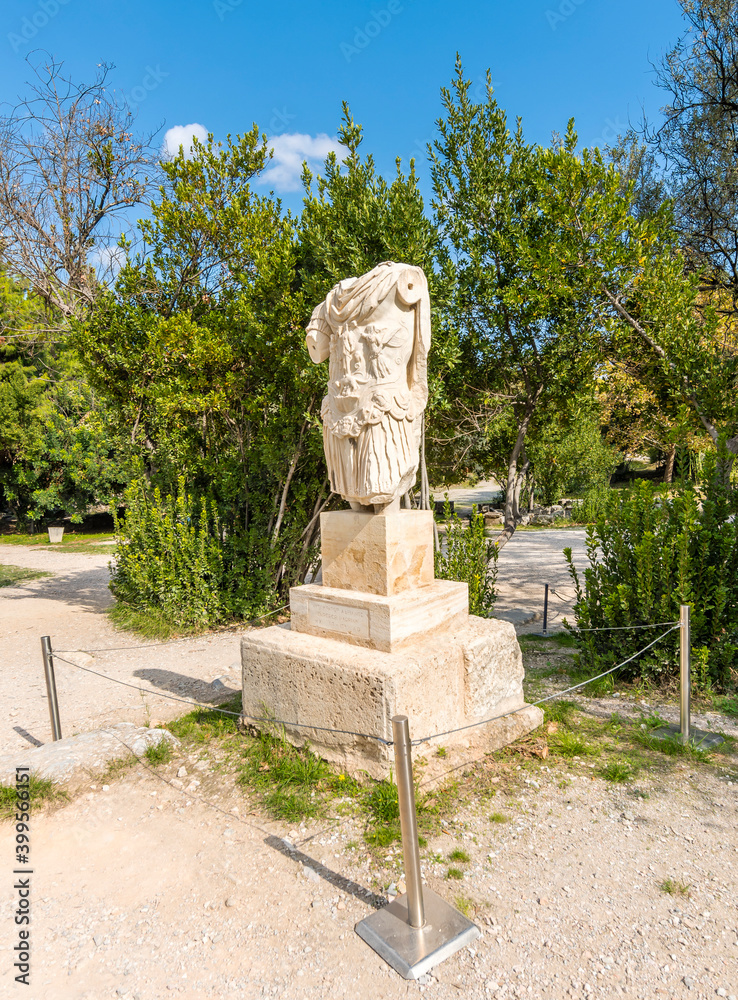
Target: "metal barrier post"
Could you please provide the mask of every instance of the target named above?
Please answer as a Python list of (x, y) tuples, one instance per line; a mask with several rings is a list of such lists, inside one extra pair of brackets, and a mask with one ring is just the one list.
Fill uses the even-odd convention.
[(356, 924), (355, 929), (358, 935), (394, 969), (406, 979), (416, 979), (433, 967), (480, 936), (481, 932), (478, 926), (422, 884), (413, 779), (408, 717), (394, 715), (392, 722), (397, 784), (407, 892)]
[(403, 851), (407, 889), (408, 911), (410, 925), (415, 928), (423, 927), (425, 920), (415, 801), (412, 769), (411, 746), (409, 732), (408, 716), (394, 716), (392, 722), (396, 773)]
[(53, 655), (50, 636), (42, 636), (41, 641), (42, 653), (44, 666), (47, 695), (53, 740), (58, 742), (62, 737), (55, 678)]
[(680, 736), (682, 744), (690, 741), (690, 698), (691, 664), (690, 611), (690, 606), (682, 604), (680, 608)]
[(543, 636), (547, 636), (548, 603), (549, 593), (549, 585), (547, 582), (545, 585), (544, 599), (543, 622)]

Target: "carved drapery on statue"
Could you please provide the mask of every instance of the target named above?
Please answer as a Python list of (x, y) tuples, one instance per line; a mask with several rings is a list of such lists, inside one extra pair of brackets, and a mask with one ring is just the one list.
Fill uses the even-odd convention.
[(427, 357), (430, 344), (430, 310), (426, 278), (421, 268), (385, 261), (360, 278), (348, 278), (337, 284), (313, 313), (307, 329), (306, 343), (312, 360), (317, 363), (329, 359), (329, 384), (321, 409), (325, 451), (332, 488), (354, 506), (387, 505), (401, 496), (414, 484), (418, 467), (422, 416), (427, 400)]

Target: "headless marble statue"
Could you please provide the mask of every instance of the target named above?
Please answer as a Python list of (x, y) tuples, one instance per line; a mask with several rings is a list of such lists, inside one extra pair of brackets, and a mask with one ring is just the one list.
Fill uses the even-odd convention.
[(329, 384), (321, 409), (325, 453), (333, 491), (340, 494), (356, 510), (397, 508), (401, 497), (414, 483), (417, 475), (422, 416), (427, 400), (427, 356), (430, 344), (430, 310), (426, 278), (421, 268), (385, 261), (360, 278), (348, 278), (337, 284), (313, 313), (306, 332), (306, 342), (312, 360), (317, 363), (329, 359)]

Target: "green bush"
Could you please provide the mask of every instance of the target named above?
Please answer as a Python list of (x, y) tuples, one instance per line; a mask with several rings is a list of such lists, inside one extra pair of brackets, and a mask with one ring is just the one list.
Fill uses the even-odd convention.
[(552, 504), (561, 497), (573, 494), (578, 495), (607, 486), (611, 475), (619, 461), (618, 453), (603, 441), (597, 413), (579, 413), (568, 425), (552, 421), (540, 430), (528, 449), (532, 464), (538, 502)]
[(469, 587), (469, 612), (483, 617), (492, 612), (496, 599), (495, 585), (497, 574), (498, 550), (496, 544), (484, 535), (484, 517), (473, 507), (469, 527), (464, 529), (460, 517), (452, 512), (447, 498), (444, 511), (446, 525), (445, 546), (435, 554), (435, 578), (466, 582)]
[(163, 497), (158, 487), (149, 494), (141, 481), (134, 482), (124, 493), (125, 516), (116, 520), (116, 550), (110, 587), (116, 598), (133, 609), (163, 614), (174, 628), (201, 629), (262, 613), (275, 599), (269, 551), (250, 535), (224, 537), (217, 510), (212, 502), (189, 494), (181, 477), (176, 493)]
[[(571, 628), (580, 648), (583, 665), (597, 673), (629, 657), (665, 630), (655, 624), (677, 621), (681, 604), (691, 604), (691, 639), (698, 686), (723, 690), (730, 684), (738, 652), (738, 540), (732, 516), (738, 507), (736, 495), (710, 482), (699, 491), (693, 484), (681, 484), (668, 493), (659, 493), (655, 485), (642, 481), (632, 491), (609, 494), (603, 514), (587, 530), (588, 567), (585, 571), (583, 586), (574, 566), (570, 547), (564, 550), (578, 597), (574, 609), (579, 628)], [(623, 668), (623, 676), (665, 680), (678, 675), (679, 633), (674, 631), (651, 650)], [(636, 625), (653, 625), (652, 629), (588, 632), (581, 629), (619, 628)]]

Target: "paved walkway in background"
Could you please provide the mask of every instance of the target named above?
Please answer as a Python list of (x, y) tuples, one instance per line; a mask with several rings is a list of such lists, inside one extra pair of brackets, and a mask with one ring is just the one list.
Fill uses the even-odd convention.
[[(541, 630), (545, 584), (558, 594), (550, 593), (548, 625), (550, 630), (561, 630), (563, 615), (571, 616), (573, 606), (574, 588), (563, 552), (564, 547), (571, 547), (574, 564), (583, 583), (583, 570), (588, 564), (586, 553), (586, 529), (581, 528), (517, 530), (511, 540), (500, 550), (498, 565), (496, 616), (513, 622), (520, 632)], [(531, 616), (537, 616), (532, 623)]]

